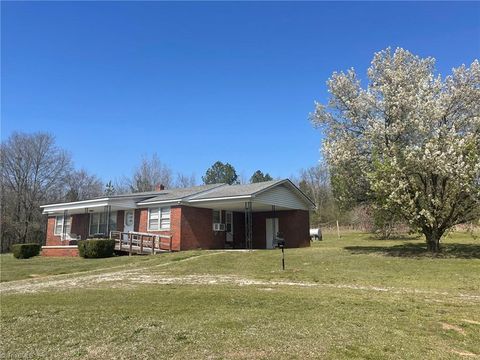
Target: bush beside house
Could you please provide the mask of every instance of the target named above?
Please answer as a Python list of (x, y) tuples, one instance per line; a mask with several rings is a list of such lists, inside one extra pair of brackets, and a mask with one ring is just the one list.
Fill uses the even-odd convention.
[(79, 255), (84, 258), (101, 258), (110, 257), (114, 255), (115, 240), (105, 239), (89, 239), (87, 240), (82, 240), (78, 241), (78, 245)]
[(41, 249), (41, 245), (40, 244), (32, 243), (28, 243), (24, 244), (18, 244), (12, 245), (12, 248), (13, 256), (18, 259), (25, 259), (39, 255)]

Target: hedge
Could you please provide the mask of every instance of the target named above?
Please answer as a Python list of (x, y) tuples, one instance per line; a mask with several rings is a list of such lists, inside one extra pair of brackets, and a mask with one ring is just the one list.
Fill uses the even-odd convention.
[(16, 244), (12, 245), (13, 256), (16, 258), (21, 259), (26, 259), (35, 256), (39, 255), (41, 249), (41, 245), (40, 244), (32, 243), (27, 243), (25, 244)]
[(89, 239), (87, 240), (79, 240), (77, 246), (78, 244), (79, 256), (86, 258), (101, 258), (110, 257), (114, 255), (115, 240), (105, 239)]

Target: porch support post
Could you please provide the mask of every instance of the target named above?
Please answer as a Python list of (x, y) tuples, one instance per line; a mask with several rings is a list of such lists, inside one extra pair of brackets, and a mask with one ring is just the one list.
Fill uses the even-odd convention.
[(66, 221), (68, 213), (68, 211), (66, 210), (64, 210), (62, 225), (62, 240), (63, 242), (66, 238)]
[(250, 202), (245, 202), (245, 244), (247, 249), (251, 249), (253, 248), (253, 244), (252, 219), (252, 203)]
[(275, 205), (272, 205), (272, 219), (273, 217), (272, 224), (272, 237), (273, 235), (272, 243), (273, 247), (276, 247), (277, 231), (275, 224), (276, 220), (275, 222), (276, 217), (275, 210)]
[(106, 235), (109, 239), (110, 237), (110, 219), (111, 209), (111, 205), (108, 205), (107, 208), (107, 229), (106, 233), (107, 233)]
[(85, 208), (84, 215), (84, 228), (85, 240), (88, 238), (89, 234), (89, 227), (90, 219), (89, 212), (88, 208)]

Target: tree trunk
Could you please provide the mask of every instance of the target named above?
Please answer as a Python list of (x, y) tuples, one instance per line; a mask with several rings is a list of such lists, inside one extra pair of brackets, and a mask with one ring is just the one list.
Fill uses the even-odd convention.
[(443, 234), (443, 233), (439, 231), (436, 229), (428, 231), (424, 232), (424, 233), (426, 237), (427, 246), (427, 250), (433, 253), (437, 253), (440, 252), (440, 240)]

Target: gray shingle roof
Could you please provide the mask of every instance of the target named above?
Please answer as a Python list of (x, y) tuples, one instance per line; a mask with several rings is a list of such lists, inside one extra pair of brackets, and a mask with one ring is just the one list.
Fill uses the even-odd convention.
[[(226, 184), (211, 184), (209, 185), (205, 185), (197, 186), (186, 188), (179, 188), (167, 189), (155, 192), (150, 194), (150, 196), (145, 196), (148, 194), (144, 194), (139, 197), (144, 197), (143, 202), (154, 202), (174, 200), (181, 199), (197, 194), (225, 185)], [(138, 195), (136, 194), (130, 194), (133, 195)]]
[(192, 200), (207, 199), (229, 197), (243, 196), (247, 196), (252, 195), (258, 192), (266, 189), (278, 183), (285, 181), (286, 180), (276, 180), (272, 181), (268, 181), (256, 183), (249, 184), (235, 185), (226, 185), (218, 187), (204, 193), (199, 194), (195, 195), (190, 198)]

